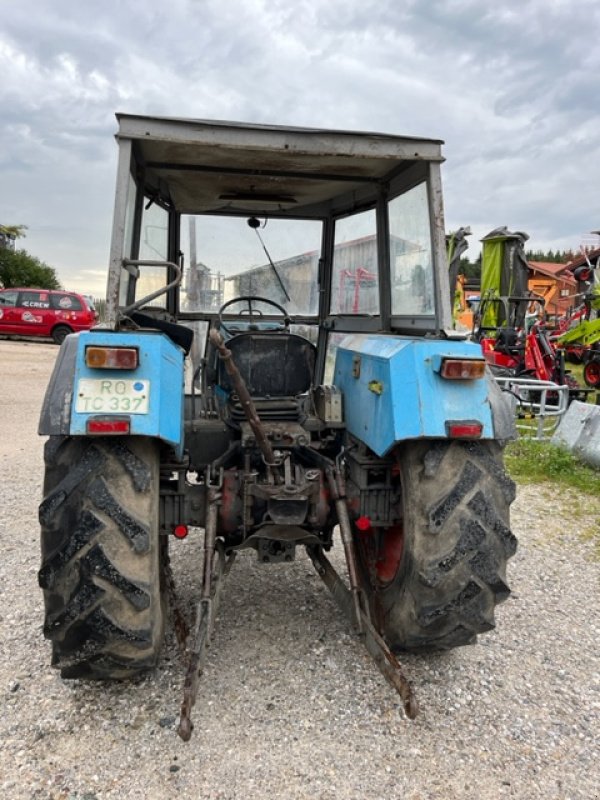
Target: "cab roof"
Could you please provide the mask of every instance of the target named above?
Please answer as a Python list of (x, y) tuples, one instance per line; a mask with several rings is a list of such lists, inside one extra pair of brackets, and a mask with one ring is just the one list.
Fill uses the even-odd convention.
[(303, 217), (325, 215), (343, 198), (356, 197), (358, 201), (376, 196), (379, 186), (387, 182), (416, 162), (443, 161), (440, 140), (364, 132), (265, 125), (234, 122), (139, 116), (119, 113), (117, 141), (131, 140), (136, 165), (143, 170), (147, 187), (181, 213), (265, 214)]

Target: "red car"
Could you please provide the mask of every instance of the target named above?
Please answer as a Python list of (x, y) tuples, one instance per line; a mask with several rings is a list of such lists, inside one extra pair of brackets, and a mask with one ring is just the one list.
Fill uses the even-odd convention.
[(0, 335), (11, 335), (27, 337), (50, 337), (59, 345), (68, 334), (91, 328), (99, 317), (91, 299), (76, 293), (63, 291), (26, 288), (0, 289)]

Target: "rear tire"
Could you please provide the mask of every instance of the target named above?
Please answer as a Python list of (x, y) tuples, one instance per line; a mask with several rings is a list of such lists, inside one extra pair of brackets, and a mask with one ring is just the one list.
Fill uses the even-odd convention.
[(589, 388), (596, 389), (600, 388), (600, 357), (588, 361), (585, 365), (583, 371), (583, 377), (586, 384)]
[[(477, 635), (494, 628), (494, 607), (507, 598), (510, 592), (506, 580), (506, 561), (516, 552), (516, 540), (509, 528), (509, 506), (515, 495), (514, 483), (503, 470), (500, 446), (492, 442), (441, 441), (408, 443), (397, 450), (402, 488), (402, 509), (398, 509), (403, 535), (400, 560), (391, 574), (376, 561), (399, 548), (385, 550), (384, 534), (355, 532), (361, 572), (373, 619), (392, 649), (414, 651), (445, 650), (475, 642)], [(390, 579), (384, 583), (377, 577), (386, 573)]]
[(55, 344), (61, 345), (67, 336), (74, 332), (71, 328), (65, 325), (59, 325), (53, 329), (52, 334), (52, 338)]
[(157, 441), (141, 438), (67, 438), (54, 436), (46, 442), (44, 496), (40, 509), (42, 563), (38, 580), (44, 591), (45, 613), (44, 634), (52, 643), (53, 663), (65, 678), (117, 679), (126, 678), (155, 666), (162, 644), (165, 615), (160, 570), (159, 517), (159, 447)]

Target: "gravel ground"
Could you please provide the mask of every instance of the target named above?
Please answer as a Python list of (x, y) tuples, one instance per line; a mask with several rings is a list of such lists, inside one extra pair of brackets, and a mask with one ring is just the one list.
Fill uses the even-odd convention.
[[(175, 732), (184, 673), (170, 632), (157, 673), (135, 684), (90, 685), (63, 681), (50, 667), (50, 647), (41, 634), (42, 600), (36, 577), (39, 558), (37, 508), (41, 493), (43, 441), (35, 435), (40, 404), (57, 351), (53, 345), (0, 341), (0, 462), (2, 466), (0, 537), (0, 691), (4, 700), (0, 722), (0, 797), (48, 800), (102, 800), (112, 798), (286, 798), (334, 799), (400, 798), (404, 800), (528, 798), (588, 800), (600, 797), (600, 755), (599, 562), (590, 538), (581, 535), (598, 529), (599, 499), (556, 495), (534, 487), (521, 487), (513, 511), (513, 527), (521, 546), (509, 565), (513, 595), (498, 611), (498, 629), (483, 637), (478, 645), (434, 657), (405, 657), (402, 662), (419, 698), (421, 713), (414, 723), (403, 718), (397, 698), (359, 645), (305, 556), (290, 565), (258, 567), (250, 556), (239, 558), (225, 586), (216, 636), (205, 671), (194, 715), (196, 730), (190, 743), (183, 744)], [(194, 578), (202, 560), (198, 535), (172, 547), (182, 598), (190, 603), (198, 593)]]

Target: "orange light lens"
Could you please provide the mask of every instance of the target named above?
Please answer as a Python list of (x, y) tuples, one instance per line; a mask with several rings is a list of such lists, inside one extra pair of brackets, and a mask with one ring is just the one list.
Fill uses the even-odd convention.
[(485, 359), (443, 359), (442, 362), (440, 373), (443, 378), (454, 380), (468, 380), (479, 379), (483, 377), (485, 372)]
[(138, 348), (117, 347), (87, 346), (85, 352), (85, 360), (86, 366), (92, 369), (125, 369), (129, 370), (136, 369), (138, 365)]

